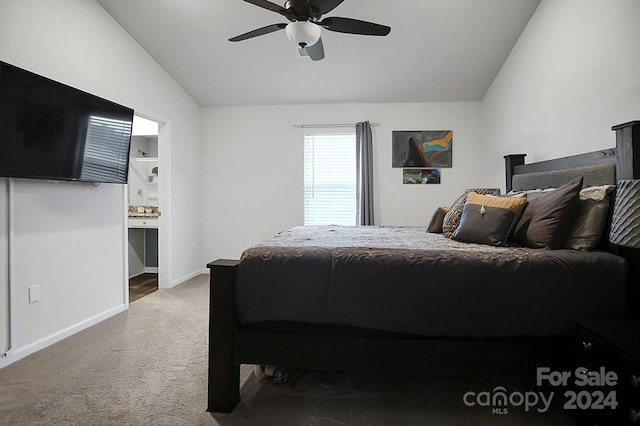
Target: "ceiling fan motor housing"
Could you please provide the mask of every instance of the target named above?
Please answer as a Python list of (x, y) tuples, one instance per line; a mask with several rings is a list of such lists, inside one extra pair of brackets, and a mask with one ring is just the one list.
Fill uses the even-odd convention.
[(297, 21), (304, 21), (308, 20), (312, 22), (317, 22), (320, 18), (321, 14), (320, 10), (313, 5), (306, 1), (287, 0), (283, 8), (290, 12), (295, 17)]

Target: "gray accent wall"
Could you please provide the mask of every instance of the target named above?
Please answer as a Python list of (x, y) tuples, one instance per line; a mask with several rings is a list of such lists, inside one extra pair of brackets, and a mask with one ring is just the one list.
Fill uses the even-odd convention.
[(150, 229), (145, 229), (145, 257), (144, 261), (145, 267), (158, 267), (158, 229), (148, 228)]

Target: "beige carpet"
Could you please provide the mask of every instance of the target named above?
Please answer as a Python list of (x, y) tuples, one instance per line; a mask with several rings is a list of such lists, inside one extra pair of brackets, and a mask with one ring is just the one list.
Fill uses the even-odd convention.
[(251, 366), (243, 366), (241, 396), (243, 400), (232, 415), (211, 415), (205, 412), (206, 399), (208, 301), (208, 276), (201, 276), (171, 290), (160, 290), (131, 304), (129, 311), (112, 318), (0, 370), (0, 424), (7, 425), (260, 425), (572, 425), (571, 419), (559, 412), (529, 415), (522, 410), (512, 409), (508, 415), (494, 415), (486, 408), (468, 408), (462, 402), (462, 395), (469, 390), (490, 390), (499, 384), (511, 390), (524, 385), (515, 381), (488, 381), (464, 379), (329, 372), (310, 372), (287, 384), (276, 386), (268, 380), (257, 380)]

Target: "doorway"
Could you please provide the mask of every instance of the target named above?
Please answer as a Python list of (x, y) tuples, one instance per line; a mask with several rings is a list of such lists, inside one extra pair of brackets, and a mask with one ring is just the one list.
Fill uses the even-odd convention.
[(128, 297), (130, 303), (154, 292), (159, 288), (159, 238), (161, 209), (160, 182), (162, 174), (160, 168), (158, 140), (159, 132), (159, 123), (136, 115), (134, 119), (131, 143), (129, 165), (129, 178), (127, 187), (128, 217)]

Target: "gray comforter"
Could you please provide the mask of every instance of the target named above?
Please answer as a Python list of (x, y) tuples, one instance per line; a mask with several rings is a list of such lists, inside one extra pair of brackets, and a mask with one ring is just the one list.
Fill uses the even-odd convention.
[(456, 242), (440, 235), (427, 233), (423, 227), (356, 227), (320, 226), (293, 228), (244, 251), (238, 270), (236, 284), (236, 307), (239, 320), (242, 324), (270, 321), (288, 321), (308, 323), (347, 325), (376, 330), (432, 336), (465, 336), (480, 337), (564, 335), (575, 319), (615, 317), (623, 313), (626, 264), (623, 258), (604, 252), (589, 252), (496, 247)]

